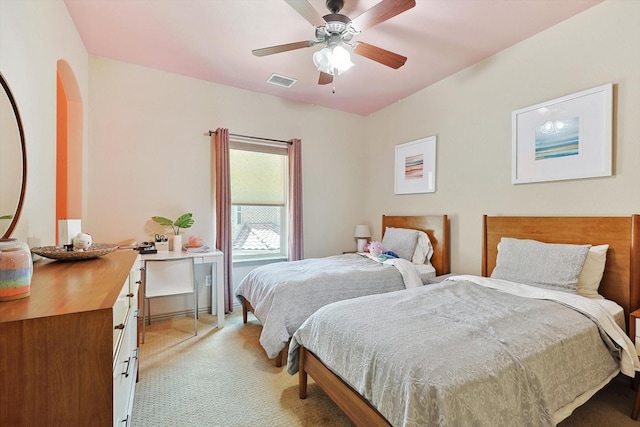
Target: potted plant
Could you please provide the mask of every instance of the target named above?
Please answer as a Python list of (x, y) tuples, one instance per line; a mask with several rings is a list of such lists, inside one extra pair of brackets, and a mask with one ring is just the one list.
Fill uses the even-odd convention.
[(153, 216), (152, 219), (155, 222), (166, 228), (171, 228), (174, 234), (174, 237), (172, 241), (173, 245), (173, 250), (177, 252), (182, 251), (182, 245), (181, 240), (180, 229), (185, 229), (189, 228), (193, 225), (194, 221), (192, 217), (192, 213), (185, 213), (176, 219), (175, 221), (164, 217), (158, 216)]

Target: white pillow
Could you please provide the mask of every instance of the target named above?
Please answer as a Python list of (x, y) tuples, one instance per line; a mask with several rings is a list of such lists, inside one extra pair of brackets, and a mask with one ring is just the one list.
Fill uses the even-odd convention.
[(592, 246), (588, 252), (585, 262), (578, 279), (577, 292), (580, 295), (591, 298), (604, 298), (597, 292), (603, 275), (606, 261), (606, 256), (609, 246), (610, 245), (604, 245)]
[(433, 247), (428, 236), (425, 232), (417, 230), (418, 236), (417, 244), (411, 260), (415, 264), (429, 264), (430, 266), (430, 261), (433, 255)]
[(417, 244), (418, 236), (417, 230), (400, 228), (387, 227), (382, 240), (382, 246), (388, 251), (393, 251), (401, 258), (411, 261)]

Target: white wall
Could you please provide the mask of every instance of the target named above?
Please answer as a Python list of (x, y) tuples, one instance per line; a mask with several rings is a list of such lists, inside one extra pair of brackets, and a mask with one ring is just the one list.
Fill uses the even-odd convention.
[[(354, 248), (353, 229), (362, 219), (364, 195), (360, 190), (361, 182), (352, 178), (365, 175), (360, 142), (362, 117), (298, 103), (99, 57), (90, 57), (90, 132), (88, 154), (90, 168), (87, 188), (88, 214), (84, 220), (84, 228), (92, 231), (95, 241), (116, 242), (131, 238), (141, 241), (150, 240), (154, 234), (148, 231), (152, 216), (159, 215), (174, 219), (184, 212), (192, 212), (195, 220), (193, 227), (184, 231), (183, 241), (190, 235), (200, 235), (206, 244), (215, 247), (214, 232), (212, 178), (214, 167), (212, 156), (213, 140), (206, 133), (224, 126), (233, 133), (285, 140), (302, 138), (305, 257), (334, 255)], [(188, 296), (153, 301), (152, 315), (187, 310), (190, 305)], [(208, 306), (210, 289), (200, 289), (201, 306)], [(233, 282), (237, 284), (247, 271), (234, 268)], [(209, 269), (197, 271), (196, 279), (202, 284)]]
[(214, 172), (211, 156), (213, 141), (206, 133), (219, 127), (226, 127), (233, 133), (286, 140), (296, 137), (302, 139), (303, 171), (305, 255), (309, 257), (336, 254), (355, 246), (352, 230), (362, 217), (364, 198), (358, 178), (364, 174), (365, 164), (359, 160), (364, 156), (360, 142), (362, 117), (303, 104), (98, 57), (90, 57), (91, 94), (89, 151), (88, 214), (85, 222), (97, 241), (120, 241), (131, 237), (141, 241), (151, 238), (144, 228), (154, 214), (176, 219), (183, 212), (192, 212), (195, 220), (194, 226), (185, 231), (185, 236), (200, 235), (207, 244), (213, 245), (212, 198), (211, 177)]
[[(27, 151), (27, 184), (23, 210), (13, 236), (25, 242), (30, 238), (43, 245), (55, 244), (55, 180), (56, 138), (56, 74), (57, 60), (66, 60), (74, 71), (82, 99), (88, 101), (88, 64), (86, 52), (63, 1), (39, 1), (1, 0), (0, 5), (0, 71), (8, 82), (16, 101), (23, 122)], [(85, 114), (83, 131), (86, 139), (88, 126)]]
[[(640, 2), (629, 0), (609, 0), (371, 116), (360, 117), (87, 55), (62, 0), (39, 1), (1, 0), (0, 5), (0, 69), (11, 86), (24, 121), (29, 167), (25, 207), (14, 236), (25, 240), (31, 236), (51, 245), (55, 235), (55, 77), (57, 60), (64, 58), (75, 72), (85, 106), (86, 187), (84, 223), (100, 242), (131, 238), (146, 239), (145, 224), (152, 215), (174, 216), (192, 210), (197, 221), (189, 233), (211, 236), (211, 142), (203, 133), (215, 127), (228, 127), (232, 132), (282, 139), (297, 137), (303, 139), (305, 235), (306, 256), (324, 256), (354, 248), (353, 226), (366, 221), (379, 237), (381, 214), (446, 213), (452, 217), (452, 266), (455, 271), (476, 273), (480, 271), (481, 214), (626, 215), (640, 211), (637, 193), (640, 123), (636, 117), (640, 107)], [(511, 182), (511, 111), (609, 82), (615, 83), (614, 177), (512, 186)], [(432, 135), (438, 135), (437, 193), (397, 196), (393, 195), (393, 158), (395, 145)]]
[[(366, 118), (365, 138), (370, 146), (368, 153), (369, 168), (384, 177), (368, 188), (366, 199), (368, 221), (377, 227), (375, 234), (380, 236), (380, 214), (414, 214), (447, 213), (451, 218), (452, 242), (452, 271), (479, 274), (481, 267), (481, 247), (482, 215), (628, 215), (640, 212), (638, 185), (640, 181), (640, 122), (638, 118), (640, 105), (640, 2), (628, 0), (608, 0), (554, 27), (429, 87), (400, 102)], [(511, 184), (511, 111), (610, 82), (614, 84), (614, 173), (612, 177), (517, 185)], [(437, 177), (435, 194), (394, 195), (394, 146), (431, 135), (437, 135)]]

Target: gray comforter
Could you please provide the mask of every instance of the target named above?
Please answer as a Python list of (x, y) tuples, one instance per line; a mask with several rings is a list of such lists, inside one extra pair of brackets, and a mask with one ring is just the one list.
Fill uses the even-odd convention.
[(319, 308), (333, 302), (363, 296), (405, 289), (403, 278), (397, 268), (377, 262), (357, 254), (345, 254), (323, 258), (314, 258), (298, 261), (270, 264), (254, 269), (242, 280), (235, 292), (237, 296), (242, 296), (249, 301), (254, 309), (254, 313), (263, 326), (259, 342), (265, 350), (269, 358), (275, 358), (288, 343), (295, 330), (313, 313)]
[[(631, 342), (608, 314), (585, 298), (567, 294), (559, 296), (561, 303), (548, 300), (561, 292), (541, 290), (508, 282), (479, 278), (474, 284), (472, 276), (465, 276), (468, 280), (456, 280), (414, 289), (335, 303), (318, 310), (294, 333), (289, 350), (288, 372), (294, 374), (298, 369), (298, 352), (301, 345), (316, 355), (329, 367), (376, 407), (393, 426), (551, 426), (558, 422), (621, 370), (631, 376), (639, 361)], [(580, 311), (569, 307), (575, 298)], [(498, 290), (484, 286), (496, 281)], [(509, 294), (507, 288), (514, 288), (517, 295)]]

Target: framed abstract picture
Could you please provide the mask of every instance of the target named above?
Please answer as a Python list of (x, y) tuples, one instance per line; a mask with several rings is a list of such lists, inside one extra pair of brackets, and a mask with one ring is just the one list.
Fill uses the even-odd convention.
[(612, 176), (612, 122), (613, 110), (612, 83), (514, 111), (512, 115), (512, 184), (587, 178), (607, 176)]
[(436, 168), (436, 137), (433, 136), (395, 146), (395, 194), (401, 194), (424, 193), (435, 192)]

